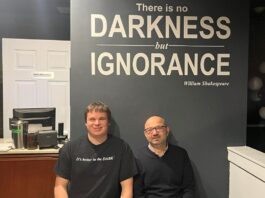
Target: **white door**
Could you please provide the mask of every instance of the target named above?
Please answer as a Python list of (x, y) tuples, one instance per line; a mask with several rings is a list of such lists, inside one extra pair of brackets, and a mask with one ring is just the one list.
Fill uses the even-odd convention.
[(69, 137), (70, 125), (70, 41), (44, 40), (22, 39), (10, 39), (4, 38), (2, 43), (3, 45), (3, 111), (3, 130), (4, 138), (11, 137), (11, 133), (9, 129), (9, 118), (13, 117), (12, 112), (13, 108), (50, 107), (56, 107), (56, 130), (59, 122), (64, 122), (64, 131)]

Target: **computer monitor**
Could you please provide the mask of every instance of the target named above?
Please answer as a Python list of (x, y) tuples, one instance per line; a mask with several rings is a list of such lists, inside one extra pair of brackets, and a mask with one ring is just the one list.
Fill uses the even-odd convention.
[(13, 118), (25, 121), (29, 122), (28, 123), (28, 132), (31, 133), (32, 133), (44, 130), (55, 130), (56, 122), (56, 108), (52, 107), (47, 107), (49, 108), (14, 108), (13, 111)]

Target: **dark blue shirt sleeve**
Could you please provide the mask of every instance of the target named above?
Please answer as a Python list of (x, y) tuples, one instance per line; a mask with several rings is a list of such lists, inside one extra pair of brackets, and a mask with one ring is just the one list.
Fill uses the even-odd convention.
[(120, 170), (120, 181), (122, 181), (132, 177), (137, 174), (137, 168), (134, 155), (128, 144), (124, 143), (123, 148), (124, 149), (122, 155)]

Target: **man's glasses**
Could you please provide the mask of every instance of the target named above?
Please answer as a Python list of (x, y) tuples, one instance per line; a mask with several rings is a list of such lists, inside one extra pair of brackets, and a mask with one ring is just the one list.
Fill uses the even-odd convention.
[(148, 128), (147, 128), (143, 131), (148, 134), (151, 134), (154, 130), (159, 133), (159, 132), (163, 132), (164, 130), (164, 128), (168, 127), (165, 125), (161, 125), (163, 126), (159, 126)]

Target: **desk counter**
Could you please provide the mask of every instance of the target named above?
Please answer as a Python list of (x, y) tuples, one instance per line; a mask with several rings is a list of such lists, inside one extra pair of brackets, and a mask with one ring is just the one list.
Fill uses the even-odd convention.
[(0, 152), (0, 175), (1, 179), (0, 186), (1, 197), (26, 198), (36, 197), (41, 198), (49, 198), (54, 197), (53, 193), (55, 178), (54, 167), (58, 158), (58, 153), (59, 149), (37, 149), (33, 150), (21, 149), (13, 149), (4, 152)]
[(228, 147), (228, 156), (230, 172), (229, 181), (229, 198), (264, 198), (265, 192), (265, 153), (259, 151), (249, 147), (245, 146), (241, 146), (237, 147)]
[(59, 153), (59, 149), (55, 149), (51, 148), (49, 149), (11, 149), (7, 151), (0, 151), (0, 155), (5, 155), (22, 154), (57, 154)]

